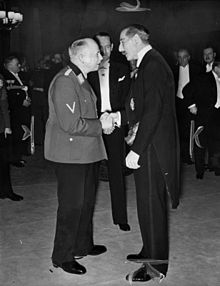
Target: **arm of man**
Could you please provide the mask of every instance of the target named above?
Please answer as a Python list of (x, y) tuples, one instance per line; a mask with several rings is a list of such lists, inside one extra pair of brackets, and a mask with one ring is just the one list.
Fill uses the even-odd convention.
[(55, 112), (60, 126), (63, 130), (71, 135), (88, 136), (100, 136), (102, 133), (102, 126), (100, 121), (97, 117), (95, 111), (95, 104), (91, 98), (85, 102), (87, 108), (93, 110), (87, 111), (88, 115), (82, 115), (79, 96), (80, 97), (79, 91), (77, 91), (75, 84), (80, 84), (77, 82), (74, 83), (72, 79), (66, 76), (59, 76), (54, 83), (54, 87), (51, 91), (52, 95), (52, 101), (54, 105)]

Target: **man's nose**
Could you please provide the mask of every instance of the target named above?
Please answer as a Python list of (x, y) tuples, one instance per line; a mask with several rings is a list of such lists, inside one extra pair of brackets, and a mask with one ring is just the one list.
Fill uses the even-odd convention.
[(123, 47), (120, 41), (119, 48), (118, 47), (120, 53), (121, 52), (123, 51)]

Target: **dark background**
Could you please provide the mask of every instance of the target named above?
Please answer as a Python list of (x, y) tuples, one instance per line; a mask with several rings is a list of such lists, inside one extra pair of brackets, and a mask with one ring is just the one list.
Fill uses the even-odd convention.
[(69, 44), (77, 38), (87, 36), (91, 37), (98, 31), (108, 31), (112, 36), (115, 47), (117, 50), (119, 36), (121, 29), (128, 24), (135, 23), (139, 23), (144, 25), (150, 30), (151, 36), (151, 42), (166, 58), (171, 64), (174, 60), (174, 53), (180, 47), (185, 47), (190, 49), (193, 59), (202, 62), (202, 50), (205, 45), (209, 43), (214, 46), (220, 57), (220, 1), (157, 1), (141, 0), (141, 7), (146, 7), (151, 8), (151, 11), (139, 12), (119, 12), (114, 9), (123, 1), (136, 5), (135, 0), (47, 0), (8, 0), (7, 3), (8, 8), (12, 8), (17, 7), (24, 16), (24, 21), (20, 26), (10, 32), (0, 30), (0, 61), (10, 52), (19, 52), (26, 56), (30, 65), (34, 66), (39, 58), (46, 54), (50, 53), (63, 52)]

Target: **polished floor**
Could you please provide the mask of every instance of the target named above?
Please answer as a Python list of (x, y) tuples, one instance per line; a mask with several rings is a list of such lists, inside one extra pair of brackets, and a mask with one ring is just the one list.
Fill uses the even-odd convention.
[[(56, 184), (53, 170), (49, 163), (44, 160), (42, 154), (42, 148), (38, 147), (35, 154), (27, 159), (27, 166), (23, 168), (12, 168), (12, 179), (15, 192), (24, 196), (24, 200), (20, 202), (14, 202), (7, 199), (0, 201), (0, 286), (99, 286), (103, 285), (116, 286), (130, 285), (125, 279), (126, 274), (138, 268), (138, 264), (126, 261), (126, 255), (130, 253), (136, 253), (140, 250), (141, 242), (139, 227), (137, 222), (135, 193), (133, 175), (127, 176), (128, 208), (129, 222), (132, 228), (130, 232), (122, 232), (112, 223), (108, 182), (101, 181), (97, 197), (97, 201), (94, 218), (94, 226), (95, 242), (99, 244), (105, 244), (109, 250), (104, 254), (96, 257), (86, 257), (79, 261), (87, 268), (87, 274), (80, 276), (68, 274), (59, 269), (52, 268), (50, 256), (52, 250), (57, 203), (56, 196)], [(205, 177), (202, 181), (195, 179), (194, 166), (184, 166), (182, 173), (182, 194), (181, 203), (178, 209), (170, 212), (170, 264), (167, 277), (161, 282), (161, 286), (220, 286), (220, 178), (209, 172), (205, 173)], [(133, 283), (133, 285), (158, 285), (157, 280), (145, 283)]]

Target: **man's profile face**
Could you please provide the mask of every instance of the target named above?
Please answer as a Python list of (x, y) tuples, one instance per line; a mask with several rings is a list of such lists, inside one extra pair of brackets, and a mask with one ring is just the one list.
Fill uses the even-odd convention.
[(134, 40), (133, 42), (133, 37), (128, 37), (126, 34), (126, 30), (123, 30), (120, 35), (120, 37), (119, 52), (120, 52), (124, 55), (125, 55), (128, 61), (134, 60), (137, 59), (137, 50), (135, 44)]
[(177, 57), (178, 62), (180, 66), (184, 67), (188, 64), (190, 59), (190, 55), (189, 55), (188, 51), (184, 50), (182, 50), (178, 52)]
[(113, 47), (113, 44), (111, 42), (109, 37), (107, 36), (97, 36), (97, 37), (100, 47), (101, 52), (103, 59), (102, 61), (105, 62), (109, 60)]
[(102, 59), (98, 45), (94, 40), (92, 40), (88, 43), (88, 47), (84, 50), (84, 64), (88, 72), (94, 71), (98, 70), (99, 65)]
[(212, 48), (207, 48), (203, 50), (203, 58), (205, 62), (205, 63), (209, 64), (213, 62), (215, 58), (215, 53)]

